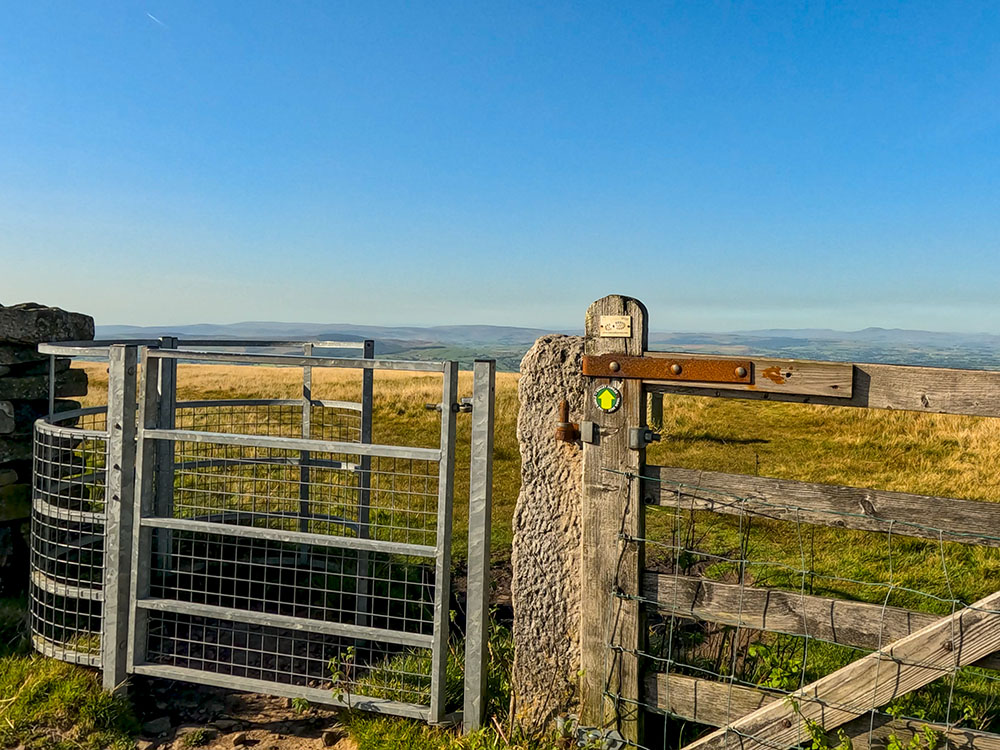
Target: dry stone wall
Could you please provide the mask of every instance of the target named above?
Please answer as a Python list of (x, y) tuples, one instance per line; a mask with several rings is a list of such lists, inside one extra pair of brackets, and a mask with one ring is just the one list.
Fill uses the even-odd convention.
[[(45, 342), (94, 339), (94, 323), (92, 317), (32, 303), (9, 306), (0, 305), (0, 595), (16, 592), (26, 585), (27, 552), (23, 537), (24, 522), (30, 517), (31, 487), (32, 427), (35, 420), (48, 413), (49, 373), (48, 357), (37, 352), (37, 344)], [(56, 363), (56, 411), (79, 408), (79, 402), (66, 398), (87, 394), (87, 377), (83, 371), (70, 369), (68, 359), (59, 359)]]
[(587, 389), (582, 373), (583, 337), (550, 336), (539, 339), (522, 359), (519, 386), (519, 409), (517, 430), (522, 462), (522, 481), (514, 518), (514, 539), (512, 552), (515, 660), (513, 677), (517, 718), (529, 728), (543, 728), (560, 715), (572, 712), (577, 704), (580, 661), (580, 515), (582, 491), (582, 453), (580, 445), (554, 440), (561, 400), (569, 401), (571, 421), (578, 422), (583, 410)]

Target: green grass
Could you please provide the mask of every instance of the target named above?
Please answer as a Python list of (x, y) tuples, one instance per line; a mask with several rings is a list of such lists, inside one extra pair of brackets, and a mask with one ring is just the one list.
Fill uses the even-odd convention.
[(0, 659), (0, 720), (0, 746), (11, 746), (20, 743), (29, 748), (43, 748), (47, 750), (91, 749), (110, 747), (131, 747), (131, 737), (138, 728), (126, 698), (113, 696), (100, 689), (98, 678), (93, 672), (39, 656), (8, 656)]

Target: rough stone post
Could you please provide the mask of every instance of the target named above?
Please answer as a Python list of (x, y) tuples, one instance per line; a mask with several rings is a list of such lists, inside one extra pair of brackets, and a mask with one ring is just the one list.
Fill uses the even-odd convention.
[(521, 485), (513, 522), (512, 579), (515, 654), (513, 676), (517, 719), (528, 728), (542, 728), (558, 716), (575, 711), (579, 698), (580, 642), (580, 506), (583, 474), (581, 444), (556, 441), (555, 434), (562, 399), (569, 401), (570, 421), (579, 422), (583, 413), (586, 391), (582, 370), (583, 338), (568, 336), (549, 336), (539, 339), (521, 361), (517, 433), (522, 460)]

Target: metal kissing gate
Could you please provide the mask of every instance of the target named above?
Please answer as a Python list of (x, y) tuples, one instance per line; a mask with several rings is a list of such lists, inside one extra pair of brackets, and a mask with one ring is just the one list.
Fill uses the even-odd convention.
[[(182, 342), (166, 339), (136, 344), (46, 345), (49, 354), (107, 354), (109, 365), (108, 407), (53, 414), (37, 423), (32, 535), (32, 631), (36, 648), (49, 655), (102, 668), (106, 688), (118, 687), (130, 673), (296, 698), (441, 722), (462, 721), (467, 729), (479, 726), (483, 713), (495, 362), (476, 361), (472, 402), (458, 402), (458, 363), (374, 360), (372, 342)], [(372, 437), (373, 373), (379, 369), (441, 376), (440, 435), (431, 446), (379, 444)], [(303, 369), (303, 399), (177, 401), (177, 362), (204, 364), (289, 366)], [(467, 626), (464, 647), (450, 636), (450, 579), (457, 414), (472, 410)], [(319, 400), (312, 397), (313, 368), (348, 369), (360, 374), (361, 402)], [(303, 345), (303, 355), (205, 351), (204, 347), (235, 345)], [(363, 348), (363, 358), (312, 356), (313, 347)]]

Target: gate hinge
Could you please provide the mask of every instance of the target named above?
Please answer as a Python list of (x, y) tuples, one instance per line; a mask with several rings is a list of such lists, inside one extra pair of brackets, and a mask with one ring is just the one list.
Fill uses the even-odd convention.
[(652, 442), (661, 440), (661, 435), (647, 428), (631, 428), (629, 431), (629, 448), (633, 450), (639, 450)]

